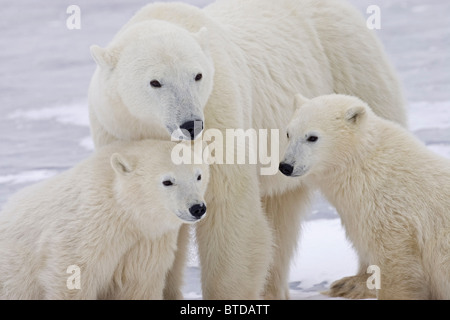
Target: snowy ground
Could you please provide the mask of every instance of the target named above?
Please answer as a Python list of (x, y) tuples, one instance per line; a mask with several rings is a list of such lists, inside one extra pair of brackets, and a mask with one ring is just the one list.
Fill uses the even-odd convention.
[[(89, 81), (95, 66), (90, 57), (88, 47), (92, 44), (106, 45), (120, 26), (128, 20), (134, 12), (148, 2), (142, 0), (114, 1), (108, 0), (40, 1), (39, 5), (33, 0), (8, 1), (0, 0), (0, 113), (0, 207), (12, 193), (27, 185), (46, 178), (71, 167), (92, 152), (92, 144), (89, 135), (86, 95)], [(450, 2), (445, 0), (420, 1), (416, 0), (351, 0), (365, 16), (367, 6), (375, 4), (381, 8), (381, 30), (376, 31), (382, 40), (403, 82), (409, 107), (410, 129), (433, 150), (450, 158), (450, 19)], [(298, 251), (291, 267), (290, 284), (292, 299), (327, 299), (318, 292), (327, 288), (332, 281), (354, 273), (357, 265), (355, 254), (346, 239), (335, 210), (318, 196), (307, 221), (304, 225)], [(194, 245), (186, 274), (185, 297), (195, 299), (201, 298), (199, 267)], [(71, 3), (81, 7), (81, 30), (67, 30), (66, 25), (66, 9)], [(191, 0), (187, 2), (202, 6), (211, 2), (207, 0)]]

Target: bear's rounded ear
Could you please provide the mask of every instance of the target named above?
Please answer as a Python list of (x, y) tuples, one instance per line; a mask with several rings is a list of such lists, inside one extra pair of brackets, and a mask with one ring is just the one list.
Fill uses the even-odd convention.
[(103, 68), (107, 68), (110, 69), (114, 68), (116, 64), (116, 60), (110, 52), (106, 49), (100, 47), (100, 46), (96, 45), (92, 45), (90, 48), (90, 53), (97, 65)]
[(348, 108), (345, 113), (345, 119), (348, 123), (352, 124), (356, 124), (360, 122), (362, 120), (366, 113), (366, 108), (362, 105), (358, 105), (360, 106), (353, 106)]
[(134, 170), (129, 160), (127, 159), (122, 155), (118, 153), (114, 153), (111, 157), (110, 159), (110, 163), (115, 172), (120, 175), (125, 175), (130, 173)]
[(299, 93), (295, 95), (294, 99), (295, 107), (298, 108), (300, 107), (304, 104), (310, 100), (301, 94)]
[(209, 45), (208, 30), (206, 27), (202, 27), (198, 32), (194, 33), (194, 36), (197, 40), (200, 45), (204, 51), (208, 51), (209, 49)]

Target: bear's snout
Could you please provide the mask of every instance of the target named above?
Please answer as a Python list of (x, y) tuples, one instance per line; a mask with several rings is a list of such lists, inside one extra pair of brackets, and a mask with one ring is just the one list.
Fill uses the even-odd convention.
[(293, 172), (294, 168), (293, 166), (287, 163), (281, 162), (279, 166), (279, 171), (281, 171), (284, 175), (289, 176), (291, 176)]
[(186, 137), (190, 137), (191, 140), (194, 140), (197, 135), (203, 130), (203, 121), (201, 120), (195, 120), (193, 121), (188, 121), (184, 123), (180, 126), (180, 129), (183, 130), (187, 131), (189, 134), (185, 134)]
[(198, 219), (200, 219), (206, 212), (206, 205), (203, 203), (199, 204), (196, 204), (192, 206), (189, 208), (189, 212), (190, 212), (192, 216)]

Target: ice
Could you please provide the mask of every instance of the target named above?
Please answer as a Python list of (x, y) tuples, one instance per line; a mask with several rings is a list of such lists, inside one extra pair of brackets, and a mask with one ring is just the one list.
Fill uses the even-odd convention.
[(91, 136), (89, 136), (84, 138), (79, 142), (79, 144), (80, 146), (89, 151), (94, 151), (95, 148), (94, 143)]
[(430, 102), (422, 101), (412, 103), (408, 106), (409, 118), (409, 126), (410, 130), (415, 131), (426, 129), (445, 129), (450, 130), (450, 101)]
[(449, 158), (450, 158), (450, 145), (446, 144), (436, 144), (434, 145), (428, 145), (429, 149), (438, 154), (444, 157)]
[(357, 270), (357, 257), (355, 252), (351, 245), (346, 238), (340, 219), (322, 219), (307, 221), (302, 228), (302, 233), (297, 254), (292, 264), (290, 278), (290, 282), (300, 281), (295, 290), (291, 288), (291, 294), (296, 293), (294, 291), (317, 292), (325, 289), (334, 281), (346, 276), (353, 275)]
[(4, 175), (6, 176), (0, 176), (0, 184), (21, 184), (28, 183), (37, 182), (41, 180), (49, 178), (57, 174), (59, 171), (51, 170), (31, 170), (29, 171), (25, 171), (18, 174)]
[(418, 5), (420, 6), (415, 6), (411, 7), (411, 12), (416, 13), (421, 13), (429, 9), (429, 6), (425, 5)]
[(89, 126), (89, 116), (87, 110), (87, 103), (79, 103), (75, 104), (52, 107), (48, 107), (39, 109), (23, 110), (19, 110), (12, 113), (7, 116), (8, 119), (20, 119), (32, 121), (53, 120), (63, 124), (67, 124), (81, 126)]

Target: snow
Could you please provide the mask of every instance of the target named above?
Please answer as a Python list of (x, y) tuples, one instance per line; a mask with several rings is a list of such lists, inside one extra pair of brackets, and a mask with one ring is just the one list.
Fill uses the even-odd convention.
[(37, 182), (41, 180), (49, 178), (57, 174), (57, 172), (53, 170), (32, 170), (28, 171), (25, 171), (18, 174), (14, 174), (2, 176), (0, 176), (0, 184), (8, 184), (6, 183), (15, 184), (21, 184), (26, 183)]
[[(2, 30), (0, 37), (0, 67), (2, 73), (0, 87), (0, 208), (13, 193), (27, 185), (52, 176), (69, 168), (92, 153), (94, 148), (90, 135), (86, 96), (90, 78), (95, 66), (89, 54), (89, 46), (94, 43), (105, 45), (125, 22), (141, 7), (146, 4), (146, 0), (115, 1), (101, 0), (77, 0), (82, 15), (81, 30), (68, 30), (65, 26), (67, 4), (47, 1), (45, 5), (36, 6), (32, 0), (12, 1), (0, 0), (2, 9), (0, 13), (0, 26)], [(450, 2), (443, 0), (431, 0), (424, 3), (418, 0), (350, 0), (365, 16), (368, 5), (378, 5), (381, 10), (381, 30), (376, 30), (403, 82), (408, 103), (410, 130), (434, 152), (450, 158), (450, 22), (447, 16), (450, 11)], [(318, 194), (309, 216), (303, 225), (297, 252), (292, 261), (289, 284), (292, 299), (330, 299), (320, 293), (335, 280), (354, 274), (357, 268), (357, 257), (346, 237), (337, 212)], [(183, 291), (186, 299), (201, 299), (200, 270), (196, 248), (192, 240)], [(205, 6), (210, 0), (186, 1), (199, 6)]]
[(24, 120), (33, 121), (52, 120), (63, 124), (67, 124), (81, 126), (89, 126), (89, 116), (87, 110), (87, 103), (76, 103), (78, 104), (73, 104), (54, 107), (49, 107), (37, 109), (25, 110), (18, 110), (12, 113), (7, 116), (8, 119), (20, 119)]
[(410, 104), (408, 109), (409, 113), (409, 128), (412, 132), (426, 129), (446, 129), (450, 128), (450, 101), (429, 102), (425, 101), (415, 102)]
[(444, 157), (450, 158), (450, 145), (444, 144), (436, 144), (434, 145), (428, 145), (429, 149), (438, 154), (439, 154)]
[(94, 144), (94, 143), (91, 136), (88, 136), (84, 138), (79, 142), (79, 146), (83, 147), (85, 150), (92, 151), (95, 149)]

